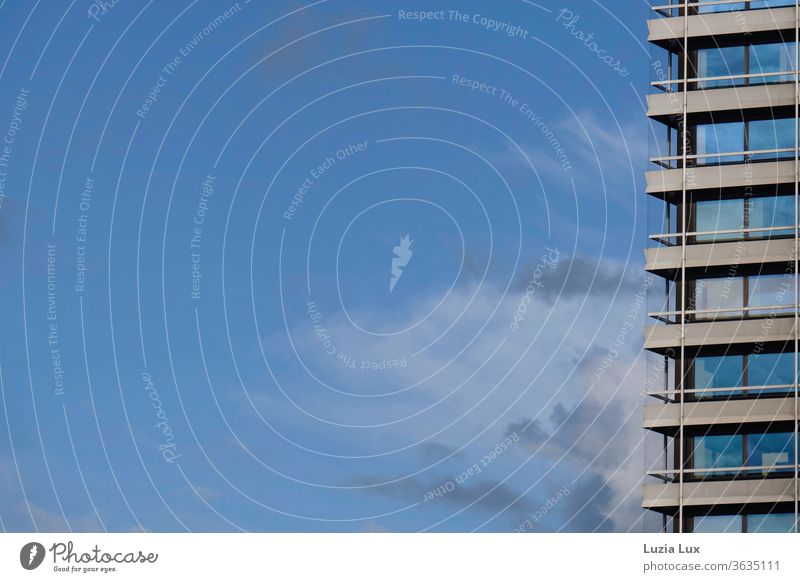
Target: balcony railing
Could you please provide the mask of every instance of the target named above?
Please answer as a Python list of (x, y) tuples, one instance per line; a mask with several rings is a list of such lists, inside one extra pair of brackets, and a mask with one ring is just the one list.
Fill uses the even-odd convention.
[[(721, 166), (738, 163), (755, 162), (766, 162), (784, 159), (793, 159), (795, 155), (789, 156), (782, 156), (777, 154), (795, 153), (795, 147), (727, 152), (717, 152), (685, 155), (686, 162), (696, 162), (691, 167)], [(650, 162), (655, 164), (665, 169), (680, 169), (681, 165), (673, 162), (681, 162), (684, 158), (683, 154), (674, 156), (662, 156), (650, 158)], [(706, 159), (719, 160), (724, 158), (737, 158), (726, 162), (713, 163), (697, 163), (697, 161)], [(753, 156), (769, 156), (758, 158)]]
[[(724, 86), (698, 87), (695, 89), (705, 90), (734, 87), (749, 86), (758, 86), (770, 84), (787, 83), (794, 81), (794, 77), (799, 71), (786, 70), (788, 71), (757, 73), (749, 73), (730, 75), (687, 78), (683, 79), (665, 80), (654, 81), (649, 84), (665, 92), (672, 93), (679, 93), (682, 89), (673, 90), (673, 85), (683, 85), (686, 91), (685, 87), (692, 84), (717, 83), (727, 81), (734, 81), (741, 80), (745, 83), (734, 83)], [(751, 83), (750, 80), (761, 80), (763, 82)], [(777, 80), (768, 80), (777, 77)]]
[(671, 17), (682, 16), (687, 9), (690, 15), (699, 14), (707, 14), (723, 12), (736, 12), (746, 10), (756, 10), (795, 6), (795, 0), (713, 0), (687, 1), (683, 0), (666, 3), (661, 0), (655, 0), (651, 10), (664, 17)]
[[(665, 246), (680, 246), (682, 237), (694, 238), (694, 241), (687, 241), (687, 244), (703, 244), (725, 242), (731, 242), (747, 240), (762, 240), (769, 239), (771, 233), (780, 233), (773, 238), (782, 238), (791, 237), (794, 226), (792, 225), (780, 226), (758, 227), (735, 229), (729, 229), (709, 231), (692, 231), (684, 233), (662, 233), (649, 235), (649, 239), (659, 243)], [(746, 235), (759, 234), (764, 232), (764, 236), (751, 237)], [(701, 237), (716, 237), (703, 240), (696, 240)], [(728, 236), (737, 234), (744, 235), (740, 237)]]
[[(750, 397), (762, 396), (758, 393), (770, 392), (773, 395), (781, 395), (792, 394), (798, 390), (798, 385), (788, 384), (772, 384), (774, 385), (752, 386), (745, 386), (710, 388), (702, 388), (686, 389), (682, 391), (685, 395), (693, 396), (698, 395), (709, 395), (712, 399), (715, 395), (724, 396), (740, 396), (745, 398)], [(663, 390), (647, 391), (646, 395), (663, 401), (669, 403), (679, 403), (681, 390), (678, 388), (671, 390)], [(689, 402), (696, 402), (700, 401), (698, 398)]]
[[(791, 474), (798, 469), (798, 465), (789, 463), (781, 464), (776, 464), (771, 465), (707, 468), (699, 468), (683, 469), (682, 473), (692, 481), (698, 481), (710, 478), (725, 479), (732, 479), (751, 478), (771, 476), (778, 476), (782, 474)], [(662, 470), (647, 471), (646, 474), (666, 482), (675, 482), (681, 470), (677, 469), (660, 469)]]
[[(649, 312), (648, 316), (669, 325), (677, 324), (681, 321), (676, 317), (682, 314), (691, 319), (692, 322), (711, 322), (725, 318), (725, 314), (730, 314), (727, 320), (733, 319), (759, 317), (757, 316), (788, 315), (793, 315), (795, 307), (793, 304), (782, 304), (784, 305), (751, 306), (727, 308), (675, 311)], [(698, 315), (713, 315), (716, 317), (698, 317)], [(751, 316), (750, 312), (761, 312)]]

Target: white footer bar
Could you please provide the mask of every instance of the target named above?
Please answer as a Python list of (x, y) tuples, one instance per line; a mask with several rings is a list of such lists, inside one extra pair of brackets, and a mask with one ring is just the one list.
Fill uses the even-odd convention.
[(0, 534), (0, 581), (66, 580), (153, 581), (166, 580), (239, 580), (358, 581), (505, 580), (666, 580), (681, 576), (688, 580), (798, 580), (800, 561), (798, 538), (795, 534), (707, 534), (685, 535), (651, 534), (158, 534)]

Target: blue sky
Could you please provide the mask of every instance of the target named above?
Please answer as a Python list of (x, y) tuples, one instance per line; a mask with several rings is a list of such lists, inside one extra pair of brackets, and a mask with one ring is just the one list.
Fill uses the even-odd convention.
[[(649, 56), (644, 42), (646, 2), (487, 2), (245, 1), (100, 2), (0, 2), (0, 134), (9, 138), (0, 212), (2, 429), (0, 433), (0, 525), (6, 531), (514, 531), (639, 531), (646, 528), (638, 504), (644, 461), (639, 409), (645, 370), (640, 351), (643, 310), (636, 310), (646, 229), (642, 183), (648, 136), (642, 101), (647, 91)], [(636, 323), (610, 368), (597, 372), (625, 322)], [(394, 251), (405, 235), (413, 242), (390, 292)]]

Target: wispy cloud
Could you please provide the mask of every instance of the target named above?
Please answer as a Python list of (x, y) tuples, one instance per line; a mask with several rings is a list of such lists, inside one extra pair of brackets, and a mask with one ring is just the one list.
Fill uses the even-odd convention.
[[(531, 511), (565, 482), (575, 492), (560, 511), (563, 527), (577, 531), (635, 528), (639, 518), (639, 478), (644, 463), (638, 445), (642, 438), (639, 420), (641, 386), (645, 373), (639, 358), (640, 344), (635, 333), (600, 382), (591, 375), (627, 317), (638, 283), (619, 262), (563, 257), (564, 268), (553, 270), (543, 282), (549, 291), (535, 296), (518, 334), (508, 330), (523, 291), (518, 285), (505, 295), (497, 285), (456, 287), (437, 310), (435, 297), (421, 298), (396, 315), (401, 321), (418, 321), (422, 314), (432, 314), (411, 333), (376, 339), (353, 329), (344, 317), (331, 316), (326, 323), (330, 336), (351, 354), (370, 361), (405, 355), (409, 366), (386, 373), (367, 373), (348, 369), (321, 349), (312, 331), (301, 326), (291, 331), (306, 365), (333, 384), (351, 387), (363, 386), (392, 396), (367, 399), (345, 398), (320, 388), (304, 374), (293, 374), (293, 398), (316, 414), (345, 424), (390, 423), (372, 430), (329, 430), (296, 411), (281, 415), (285, 423), (297, 422), (298, 435), (321, 430), (337, 435), (337, 443), (352, 442), (353, 449), (362, 452), (400, 448), (416, 442), (413, 460), (405, 458), (406, 473), (370, 471), (368, 466), (344, 467), (345, 482), (388, 500), (420, 501), (427, 490), (478, 460), (509, 432), (517, 430), (526, 445), (506, 455), (493, 472), (467, 484), (444, 503), (460, 510), (472, 504), (492, 528), (494, 511), (505, 525)], [(377, 327), (383, 314), (356, 313), (359, 320)], [(436, 339), (454, 321), (458, 322), (448, 334)], [(292, 365), (293, 355), (275, 350), (287, 355), (284, 365)]]

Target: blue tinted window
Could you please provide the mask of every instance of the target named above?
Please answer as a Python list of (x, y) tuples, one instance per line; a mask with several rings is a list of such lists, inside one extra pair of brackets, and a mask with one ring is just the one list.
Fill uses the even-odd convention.
[[(694, 203), (695, 223), (695, 231), (701, 233), (706, 232), (733, 231), (728, 233), (695, 235), (695, 242), (706, 242), (740, 240), (745, 238), (756, 239), (791, 236), (794, 219), (794, 197), (784, 195), (750, 198), (699, 200)], [(744, 233), (746, 216), (750, 232)], [(774, 230), (753, 231), (754, 229), (776, 229)], [(788, 227), (783, 229), (778, 227)]]
[[(741, 121), (731, 123), (705, 124), (696, 126), (697, 154), (731, 153), (744, 151), (744, 125)], [(718, 157), (713, 156), (697, 158), (697, 164), (712, 164), (738, 162), (744, 161), (742, 155)], [(761, 131), (764, 142), (768, 133), (767, 128), (762, 126)], [(775, 141), (775, 132), (774, 127), (772, 132), (773, 142)]]
[[(753, 386), (788, 385), (792, 384), (792, 377), (794, 373), (794, 353), (761, 353), (748, 356), (747, 366), (748, 376), (748, 385)], [(790, 388), (774, 389), (775, 392), (785, 392)], [(751, 394), (763, 393), (768, 391), (750, 391)]]
[[(738, 387), (743, 385), (743, 356), (731, 356), (697, 357), (694, 362), (694, 389), (713, 388), (721, 388)], [(701, 398), (706, 397), (711, 398), (729, 395), (733, 392), (722, 391), (724, 392), (697, 392), (696, 397)]]
[[(719, 200), (697, 201), (696, 206), (696, 232), (706, 232), (728, 230), (736, 230), (741, 231), (744, 227), (744, 199), (730, 199), (726, 200)], [(742, 232), (728, 234), (712, 235), (699, 235), (695, 238), (699, 241), (714, 241), (737, 240), (742, 238)]]
[(790, 513), (776, 513), (774, 514), (751, 514), (747, 516), (747, 532), (758, 533), (788, 533), (794, 531), (794, 515)]
[[(794, 515), (790, 513), (772, 513), (770, 514), (747, 514), (746, 519), (746, 532), (751, 533), (789, 533), (794, 531)], [(743, 519), (742, 515), (710, 515), (693, 517), (693, 533), (738, 533), (742, 531)]]
[[(718, 0), (700, 0), (697, 11), (702, 14), (706, 13), (729, 12), (738, 12), (746, 9), (747, 5), (745, 2), (734, 2), (727, 4), (717, 4)], [(781, 7), (794, 6), (795, 4), (794, 0), (751, 0), (748, 7), (752, 10), (757, 9)]]
[(768, 433), (766, 434), (755, 434), (747, 435), (748, 466), (764, 466), (769, 467), (787, 465), (794, 463), (794, 433)]
[(709, 13), (739, 11), (745, 8), (745, 2), (726, 4), (712, 4), (705, 6), (704, 3), (711, 2), (714, 0), (700, 0), (698, 11), (700, 14)]
[(750, 3), (750, 9), (772, 8), (779, 7), (794, 6), (795, 4), (794, 0), (752, 0)]
[[(780, 118), (754, 121), (748, 122), (749, 142), (748, 151), (771, 150), (790, 148), (794, 149), (795, 139), (795, 120), (791, 118)], [(778, 152), (774, 153), (755, 154), (751, 156), (753, 160), (766, 159), (773, 159), (777, 157), (794, 157), (794, 152)]]
[[(709, 435), (694, 438), (694, 468), (722, 468), (726, 467), (735, 468), (741, 466), (743, 457), (742, 440), (741, 435)], [(726, 472), (715, 472), (710, 475), (722, 475)]]
[[(749, 228), (762, 228), (786, 226), (794, 226), (794, 196), (776, 196), (774, 197), (749, 198), (748, 205)], [(755, 232), (749, 234), (749, 238), (760, 238), (774, 236), (787, 236), (792, 234), (792, 229), (787, 230)]]
[(742, 517), (738, 515), (727, 515), (715, 516), (700, 516), (694, 518), (693, 533), (740, 533), (742, 530)]
[[(794, 71), (795, 43), (777, 43), (770, 44), (751, 45), (749, 49), (750, 69), (751, 74)], [(757, 84), (781, 82), (788, 82), (793, 80), (793, 75), (754, 77), (750, 79), (750, 84)]]
[[(745, 47), (733, 47), (701, 49), (697, 51), (697, 78), (702, 78), (741, 75), (745, 73)], [(698, 88), (706, 88), (721, 87), (744, 84), (745, 78), (725, 80), (703, 81), (698, 83)]]
[(780, 307), (794, 301), (794, 275), (787, 275), (778, 274), (774, 275), (761, 275), (748, 277), (748, 307), (767, 307), (771, 309), (759, 310), (750, 310), (748, 315), (763, 315), (771, 313), (782, 313), (793, 312), (793, 308)]

